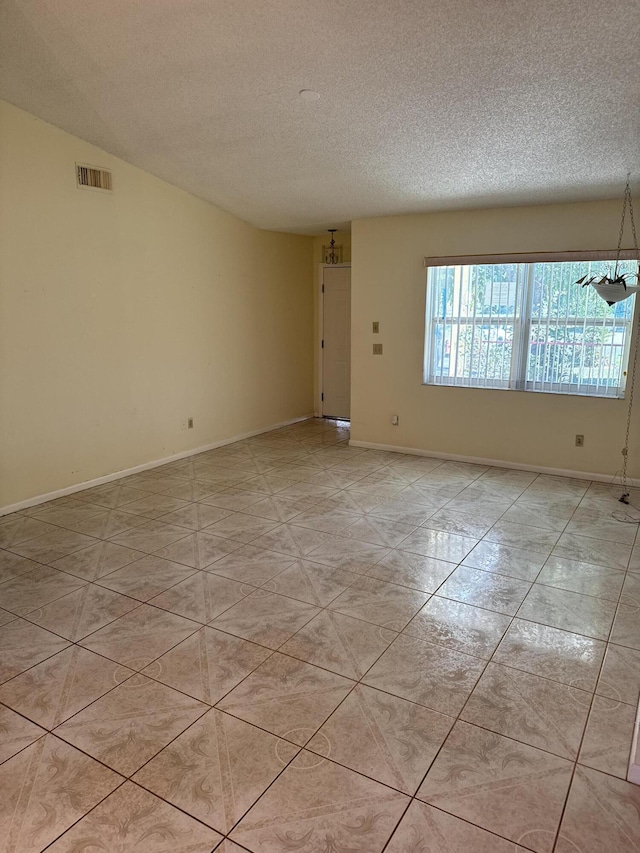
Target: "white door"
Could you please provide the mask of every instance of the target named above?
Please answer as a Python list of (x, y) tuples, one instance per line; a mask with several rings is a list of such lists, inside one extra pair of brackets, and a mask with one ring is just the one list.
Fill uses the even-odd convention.
[(350, 310), (351, 306), (350, 291), (350, 267), (324, 267), (323, 272), (323, 346), (322, 350), (323, 364), (323, 397), (322, 410), (323, 416), (350, 419)]

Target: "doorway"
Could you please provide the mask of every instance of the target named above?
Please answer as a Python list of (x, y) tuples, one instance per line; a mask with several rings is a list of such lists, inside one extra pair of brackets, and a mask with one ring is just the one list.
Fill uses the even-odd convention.
[(321, 351), (320, 366), (321, 416), (343, 419), (350, 419), (350, 396), (351, 312), (351, 265), (324, 265), (321, 269), (320, 318)]

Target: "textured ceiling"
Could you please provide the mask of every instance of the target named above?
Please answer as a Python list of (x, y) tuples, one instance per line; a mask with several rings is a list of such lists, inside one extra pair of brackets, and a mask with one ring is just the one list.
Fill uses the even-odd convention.
[[(311, 233), (361, 217), (478, 206), (621, 197), (626, 171), (640, 178), (640, 0), (106, 0), (0, 0), (0, 97), (260, 227)], [(319, 92), (320, 100), (304, 101), (297, 93), (306, 88)]]

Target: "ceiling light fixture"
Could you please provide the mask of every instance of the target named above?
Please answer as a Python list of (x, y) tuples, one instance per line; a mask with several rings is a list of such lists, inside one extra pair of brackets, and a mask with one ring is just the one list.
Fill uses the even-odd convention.
[(323, 262), (326, 264), (338, 264), (342, 263), (342, 245), (336, 245), (334, 236), (337, 230), (338, 229), (327, 229), (331, 236), (331, 239), (328, 245), (323, 246)]

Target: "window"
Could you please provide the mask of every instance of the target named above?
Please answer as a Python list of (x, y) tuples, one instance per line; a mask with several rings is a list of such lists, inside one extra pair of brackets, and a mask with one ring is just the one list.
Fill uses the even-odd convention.
[[(479, 259), (427, 259), (427, 285), (424, 383), (429, 384), (511, 389), (599, 396), (623, 397), (629, 353), (635, 299), (631, 297), (610, 307), (589, 287), (583, 288), (575, 283), (583, 274), (604, 272), (614, 266), (601, 256), (594, 260), (531, 260), (523, 263), (517, 255), (477, 263)], [(637, 272), (638, 262), (634, 260), (620, 261), (621, 272)]]

